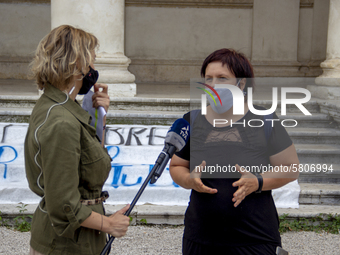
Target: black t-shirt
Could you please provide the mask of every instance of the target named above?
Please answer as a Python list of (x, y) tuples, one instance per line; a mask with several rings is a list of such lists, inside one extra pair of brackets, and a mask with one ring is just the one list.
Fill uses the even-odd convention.
[[(185, 214), (185, 226), (184, 237), (190, 240), (209, 245), (248, 245), (264, 243), (270, 243), (274, 245), (280, 245), (279, 222), (275, 205), (270, 191), (249, 194), (235, 209), (232, 198), (238, 187), (232, 187), (232, 183), (242, 176), (237, 172), (227, 171), (223, 176), (206, 172), (202, 174), (202, 181), (206, 186), (217, 189), (218, 193), (212, 195), (198, 192), (192, 189), (189, 205)], [(262, 166), (269, 164), (269, 156), (277, 154), (291, 145), (292, 141), (280, 121), (274, 121), (268, 142), (265, 136), (264, 126), (260, 127), (251, 127), (247, 124), (260, 126), (261, 122), (253, 119), (266, 121), (263, 116), (258, 116), (248, 111), (244, 117), (232, 126), (215, 128), (206, 120), (205, 116), (198, 114), (191, 126), (190, 140), (182, 150), (176, 153), (177, 156), (190, 161), (190, 167), (191, 171), (205, 159), (208, 168), (210, 166), (217, 167), (241, 165), (239, 166), (257, 166), (257, 170)], [(183, 116), (190, 123), (190, 112)], [(273, 119), (279, 119), (274, 112)], [(273, 124), (270, 120), (269, 125)]]

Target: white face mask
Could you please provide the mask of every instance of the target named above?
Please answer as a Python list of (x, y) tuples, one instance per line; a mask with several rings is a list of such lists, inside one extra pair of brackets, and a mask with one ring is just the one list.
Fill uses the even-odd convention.
[[(214, 112), (221, 114), (226, 112), (231, 109), (231, 108), (233, 105), (233, 97), (232, 93), (229, 89), (225, 88), (216, 88), (215, 90), (220, 97), (222, 104), (222, 106), (216, 94), (209, 89), (207, 89), (211, 94), (213, 97), (213, 98), (207, 93), (205, 92), (207, 96), (208, 101)], [(240, 79), (236, 86), (239, 87)]]

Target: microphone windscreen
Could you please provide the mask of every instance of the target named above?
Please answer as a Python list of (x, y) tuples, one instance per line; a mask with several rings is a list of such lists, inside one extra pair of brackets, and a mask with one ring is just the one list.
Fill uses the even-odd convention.
[(185, 145), (188, 141), (190, 134), (190, 125), (185, 119), (181, 118), (175, 121), (168, 132), (165, 139), (165, 143), (168, 143), (175, 146), (178, 152), (179, 151), (185, 146)]

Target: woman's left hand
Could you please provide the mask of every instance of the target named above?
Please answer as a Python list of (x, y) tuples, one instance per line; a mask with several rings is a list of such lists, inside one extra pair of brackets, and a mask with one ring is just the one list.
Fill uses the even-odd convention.
[(242, 201), (246, 196), (254, 192), (258, 189), (258, 181), (256, 176), (255, 175), (236, 164), (236, 167), (237, 171), (241, 173), (242, 177), (237, 181), (233, 183), (233, 187), (238, 187), (238, 190), (233, 194), (233, 198), (232, 200), (234, 203), (234, 207), (237, 207)]
[[(94, 108), (98, 108), (100, 106), (104, 107), (105, 111), (108, 112), (109, 107), (110, 103), (110, 99), (108, 95), (108, 86), (107, 84), (97, 83), (94, 86), (94, 94), (92, 97), (93, 106)], [(103, 90), (100, 90), (101, 89)]]

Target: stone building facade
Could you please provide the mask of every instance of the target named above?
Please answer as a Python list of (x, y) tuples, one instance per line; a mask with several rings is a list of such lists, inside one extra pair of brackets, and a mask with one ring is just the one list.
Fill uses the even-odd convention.
[[(0, 79), (26, 79), (27, 66), (40, 39), (54, 27), (67, 23), (84, 29), (96, 35), (101, 43), (97, 57), (96, 65), (101, 73), (101, 81), (108, 83), (122, 96), (134, 96), (136, 92), (136, 84), (186, 84), (190, 78), (198, 77), (201, 63), (208, 54), (219, 48), (233, 48), (243, 53), (251, 60), (257, 77), (319, 77), (323, 72), (322, 67), (333, 77), (329, 70), (336, 70), (340, 54), (337, 40), (340, 36), (338, 18), (332, 12), (340, 9), (340, 1), (335, 0), (166, 0), (5, 0), (0, 0)], [(319, 85), (326, 86), (325, 81), (319, 78)], [(316, 94), (319, 88), (311, 88)], [(328, 86), (338, 86), (337, 82)]]

